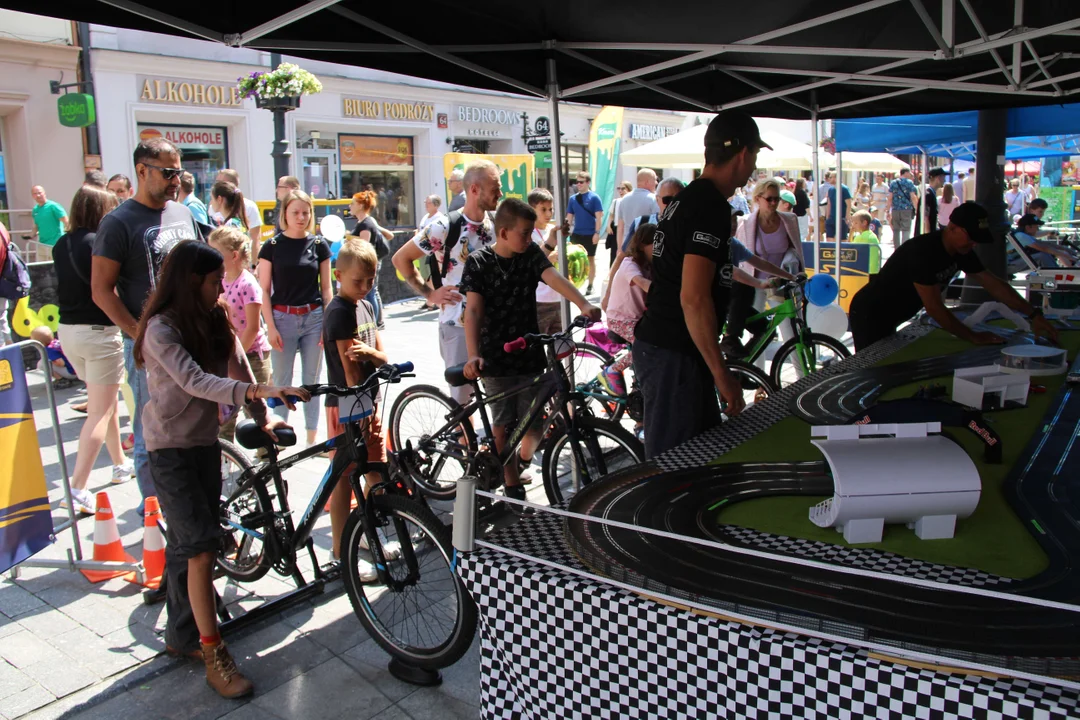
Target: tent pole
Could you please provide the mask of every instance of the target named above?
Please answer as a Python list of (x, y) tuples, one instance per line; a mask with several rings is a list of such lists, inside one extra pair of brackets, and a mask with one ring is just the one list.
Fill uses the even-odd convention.
[(820, 194), (819, 149), (818, 107), (816, 103), (816, 92), (811, 92), (811, 122), (812, 144), (812, 180), (814, 184), (813, 200), (809, 209), (810, 215), (810, 230), (813, 241), (814, 254), (813, 261), (814, 272), (819, 272), (820, 241), (819, 232), (819, 198)]
[(837, 202), (834, 210), (836, 221), (834, 230), (835, 234), (835, 277), (838, 287), (841, 282), (841, 252), (842, 224), (845, 218), (846, 209), (843, 202), (842, 193), (843, 181), (842, 152), (838, 151), (836, 154), (836, 189)]
[[(559, 95), (556, 70), (556, 59), (550, 56), (547, 60), (547, 93), (548, 97), (551, 135), (553, 215), (554, 221), (561, 226), (563, 220), (566, 216), (563, 196), (564, 188), (562, 173), (561, 142), (559, 111)], [(558, 261), (558, 268), (563, 277), (568, 277), (568, 269), (566, 253), (567, 237), (557, 241)], [(570, 321), (569, 301), (563, 297), (560, 302), (563, 328), (569, 327)]]
[(928, 161), (928, 156), (924, 149), (922, 154), (921, 163), (921, 169), (919, 227), (917, 230), (918, 234), (925, 234), (933, 230), (929, 226), (929, 220), (927, 216), (926, 191), (927, 187)]

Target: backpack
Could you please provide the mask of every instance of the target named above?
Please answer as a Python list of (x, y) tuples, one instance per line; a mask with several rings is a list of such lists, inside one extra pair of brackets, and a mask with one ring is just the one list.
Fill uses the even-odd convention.
[(448, 213), (448, 233), (444, 243), (444, 257), (442, 269), (438, 266), (438, 261), (433, 253), (427, 256), (427, 261), (431, 270), (430, 277), (433, 287), (437, 289), (442, 286), (442, 281), (449, 272), (451, 257), (451, 252), (458, 242), (464, 223), (464, 215), (459, 209)]
[(26, 264), (17, 245), (12, 242), (6, 232), (0, 232), (0, 244), (5, 246), (6, 256), (0, 269), (0, 298), (12, 300), (18, 300), (29, 295), (31, 284), (30, 275)]

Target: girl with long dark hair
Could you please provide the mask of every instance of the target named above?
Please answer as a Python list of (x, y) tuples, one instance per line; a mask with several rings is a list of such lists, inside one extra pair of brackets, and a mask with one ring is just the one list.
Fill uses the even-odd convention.
[(275, 430), (288, 427), (282, 420), (268, 421), (264, 399), (274, 397), (292, 407), (291, 395), (307, 401), (310, 393), (300, 388), (267, 386), (256, 382), (233, 330), (225, 301), (220, 298), (225, 271), (222, 254), (203, 242), (182, 241), (166, 256), (157, 284), (142, 314), (134, 347), (135, 362), (146, 369), (150, 398), (143, 412), (143, 430), (155, 490), (168, 523), (166, 531), (167, 613), (166, 642), (169, 653), (203, 659), (208, 684), (224, 697), (237, 698), (251, 693), (254, 685), (238, 671), (218, 631), (212, 575), (220, 540), (221, 451), (217, 441), (220, 418), (244, 403), (265, 432), (276, 440)]

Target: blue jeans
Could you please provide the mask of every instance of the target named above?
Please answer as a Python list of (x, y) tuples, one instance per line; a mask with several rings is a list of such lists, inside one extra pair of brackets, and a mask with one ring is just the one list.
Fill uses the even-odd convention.
[(134, 401), (134, 415), (131, 419), (134, 439), (134, 460), (138, 487), (144, 499), (151, 496), (157, 496), (150, 469), (148, 454), (143, 436), (142, 419), (142, 412), (149, 398), (146, 372), (144, 368), (136, 368), (133, 354), (134, 340), (125, 336), (123, 340), (125, 366)]
[(378, 327), (381, 329), (383, 325), (381, 296), (379, 294), (378, 288), (377, 284), (373, 284), (372, 288), (365, 298), (373, 307), (374, 313)]
[[(301, 360), (302, 384), (314, 384), (318, 382), (322, 363), (322, 348), (320, 344), (322, 329), (323, 309), (318, 309), (304, 315), (292, 315), (277, 311), (273, 312), (275, 326), (282, 339), (283, 350), (272, 349), (271, 356), (273, 382), (275, 386), (292, 386), (295, 357), (299, 350)], [(304, 404), (305, 429), (311, 431), (318, 429), (319, 411), (319, 402), (312, 401)], [(281, 419), (287, 420), (289, 411), (286, 406), (282, 405), (274, 410)]]

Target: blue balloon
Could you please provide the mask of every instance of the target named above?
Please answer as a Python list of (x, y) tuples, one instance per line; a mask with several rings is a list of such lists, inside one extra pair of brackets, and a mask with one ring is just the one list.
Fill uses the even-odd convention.
[(342, 241), (335, 241), (330, 246), (330, 256), (332, 260), (336, 261), (337, 258), (342, 245)]
[(804, 287), (804, 293), (810, 303), (819, 306), (826, 306), (832, 304), (837, 297), (839, 292), (839, 287), (835, 279), (832, 275), (824, 273), (816, 273), (807, 281)]

